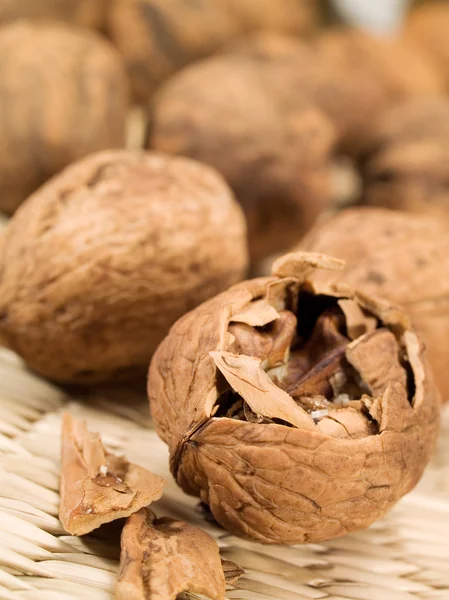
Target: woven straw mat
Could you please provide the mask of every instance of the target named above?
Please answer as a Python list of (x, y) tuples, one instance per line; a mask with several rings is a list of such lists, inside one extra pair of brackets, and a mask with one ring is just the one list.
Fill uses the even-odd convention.
[(179, 490), (169, 474), (167, 450), (152, 428), (146, 400), (136, 392), (121, 388), (95, 390), (84, 402), (68, 395), (61, 390), (27, 371), (21, 361), (7, 349), (0, 349), (0, 600), (26, 599), (32, 600), (113, 599), (119, 547), (95, 533), (79, 538), (66, 535), (57, 517), (59, 500), (58, 487), (61, 413), (67, 410), (75, 416), (85, 418), (91, 430), (100, 432), (108, 448), (165, 477), (167, 481), (164, 498), (154, 506), (158, 515), (174, 516), (200, 526), (217, 540), (223, 557), (239, 564), (246, 571), (236, 587), (227, 591), (227, 599), (256, 600), (342, 599), (379, 600), (449, 599), (449, 447), (444, 438), (449, 438), (449, 410), (443, 412), (443, 427), (436, 453), (418, 488), (399, 503), (386, 518), (374, 524), (371, 528), (331, 542), (294, 547), (274, 547), (260, 545), (236, 538), (206, 520), (197, 509), (197, 500), (186, 496)]

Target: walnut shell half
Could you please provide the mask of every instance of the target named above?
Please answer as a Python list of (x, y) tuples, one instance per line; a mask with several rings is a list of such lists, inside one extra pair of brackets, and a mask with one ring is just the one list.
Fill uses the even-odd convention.
[(146, 371), (151, 355), (178, 317), (244, 276), (248, 260), (244, 217), (225, 182), (215, 171), (194, 161), (151, 153), (123, 150), (94, 154), (69, 167), (28, 199), (5, 228), (0, 261), (0, 334), (13, 349), (21, 355), (31, 368), (53, 379), (70, 382), (104, 381), (136, 367)]
[(267, 543), (319, 542), (367, 526), (385, 513), (416, 484), (430, 456), (438, 429), (439, 399), (426, 366), (422, 348), (403, 313), (392, 304), (355, 292), (346, 286), (315, 285), (310, 278), (317, 269), (341, 267), (342, 262), (320, 254), (295, 253), (281, 258), (275, 263), (272, 277), (247, 281), (233, 287), (178, 320), (156, 352), (150, 368), (149, 390), (152, 412), (158, 433), (169, 445), (172, 471), (180, 487), (207, 502), (216, 520), (233, 533)]

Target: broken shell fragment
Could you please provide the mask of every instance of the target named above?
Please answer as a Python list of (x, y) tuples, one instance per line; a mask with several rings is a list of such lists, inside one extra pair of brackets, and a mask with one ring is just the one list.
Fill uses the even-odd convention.
[(63, 417), (62, 440), (62, 465), (60, 489), (61, 498), (59, 516), (66, 531), (73, 535), (82, 535), (88, 533), (106, 523), (128, 516), (161, 497), (164, 485), (164, 480), (141, 467), (130, 463), (123, 457), (107, 452), (103, 446), (99, 434), (88, 432), (85, 422), (74, 419), (68, 414)]
[(179, 485), (189, 494), (200, 496), (218, 523), (235, 534), (266, 543), (294, 543), (323, 541), (367, 526), (387, 512), (398, 499), (414, 487), (430, 457), (438, 428), (439, 402), (421, 346), (404, 313), (395, 305), (352, 290), (348, 285), (314, 282), (315, 272), (341, 268), (342, 262), (326, 256), (301, 252), (284, 256), (275, 263), (272, 276), (240, 283), (184, 316), (175, 324), (153, 358), (149, 378), (149, 394), (155, 427), (169, 446), (172, 471)]
[[(174, 600), (183, 592), (190, 592), (194, 594), (201, 594), (213, 600), (223, 600), (225, 592), (225, 567), (221, 562), (218, 546), (213, 538), (198, 528), (173, 519), (164, 517), (157, 519), (150, 510), (145, 508), (129, 517), (122, 532), (121, 543), (121, 556), (116, 593), (117, 600)], [(239, 574), (238, 567), (233, 564), (225, 566), (231, 575), (230, 579), (235, 581)]]

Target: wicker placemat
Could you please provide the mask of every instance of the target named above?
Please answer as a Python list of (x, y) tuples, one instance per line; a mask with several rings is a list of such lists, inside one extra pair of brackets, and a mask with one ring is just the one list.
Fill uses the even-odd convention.
[(206, 520), (197, 507), (197, 500), (185, 496), (173, 482), (167, 468), (167, 449), (152, 430), (146, 400), (135, 392), (123, 389), (97, 391), (86, 401), (76, 400), (26, 370), (19, 359), (7, 350), (0, 349), (0, 599), (59, 600), (78, 598), (97, 600), (113, 598), (119, 547), (102, 533), (78, 538), (66, 535), (57, 518), (59, 497), (58, 492), (60, 429), (61, 413), (66, 410), (86, 419), (91, 429), (100, 431), (107, 446), (112, 450), (124, 453), (129, 459), (167, 478), (166, 494), (155, 507), (156, 513), (174, 516), (198, 524), (217, 539), (224, 557), (240, 564), (246, 571), (235, 589), (228, 589), (227, 598), (247, 600), (349, 599), (378, 600), (449, 599), (449, 442), (449, 410), (444, 411), (442, 432), (436, 454), (418, 489), (402, 500), (387, 517), (367, 530), (327, 543), (288, 548), (263, 546), (235, 538)]

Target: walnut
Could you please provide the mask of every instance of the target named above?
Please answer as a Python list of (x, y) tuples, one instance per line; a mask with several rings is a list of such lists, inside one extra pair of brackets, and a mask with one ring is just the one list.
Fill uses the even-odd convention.
[[(116, 597), (121, 600), (175, 600), (183, 592), (202, 595), (215, 600), (225, 600), (225, 578), (216, 541), (201, 530), (180, 521), (165, 517), (157, 519), (149, 509), (143, 509), (128, 518), (122, 533), (121, 542), (122, 550), (116, 592)], [(238, 575), (234, 565), (234, 574)]]
[(404, 36), (412, 42), (424, 50), (430, 53), (438, 63), (445, 78), (446, 86), (449, 86), (449, 41), (448, 37), (449, 25), (449, 7), (447, 2), (438, 0), (430, 1), (426, 0), (426, 2), (414, 7), (405, 22), (404, 29)]
[(128, 516), (162, 497), (164, 479), (136, 465), (131, 464), (124, 458), (108, 452), (104, 449), (99, 435), (88, 432), (85, 422), (74, 419), (68, 414), (63, 417), (62, 440), (62, 465), (60, 489), (61, 497), (59, 516), (65, 530), (73, 535), (82, 535), (88, 533), (106, 523)]
[(99, 28), (103, 26), (105, 18), (107, 5), (110, 0), (4, 0), (0, 0), (0, 24), (20, 19), (52, 19), (64, 21), (86, 27)]
[(241, 53), (231, 53), (214, 57), (192, 66), (175, 76), (160, 90), (155, 99), (148, 145), (160, 151), (189, 156), (216, 167), (225, 176), (245, 210), (248, 223), (250, 248), (253, 258), (257, 259), (288, 247), (298, 239), (298, 234), (308, 229), (320, 212), (332, 202), (331, 155), (335, 138), (333, 126), (321, 111), (299, 94), (295, 95), (295, 102), (286, 102), (286, 94), (279, 91), (284, 85), (290, 86), (289, 69), (267, 70), (265, 62), (254, 59), (242, 60)]
[[(348, 285), (315, 284), (313, 274), (322, 268), (342, 268), (342, 262), (320, 254), (297, 253), (281, 257), (274, 265), (273, 276), (240, 283), (194, 310), (179, 320), (159, 347), (151, 363), (148, 389), (154, 422), (160, 436), (169, 445), (172, 473), (186, 493), (200, 496), (219, 523), (233, 533), (267, 543), (319, 542), (365, 527), (384, 514), (415, 485), (431, 455), (438, 427), (439, 399), (428, 372), (422, 347), (401, 310), (385, 301), (352, 291)], [(261, 336), (273, 338), (271, 343), (262, 343)], [(283, 354), (279, 350), (278, 338), (283, 340)], [(252, 327), (253, 340), (246, 326)], [(277, 359), (271, 359), (275, 347)], [(239, 329), (246, 333), (236, 337)]]
[(70, 382), (98, 382), (126, 373), (133, 368), (146, 370), (152, 354), (175, 320), (198, 304), (242, 278), (248, 266), (244, 219), (241, 210), (221, 177), (210, 168), (190, 160), (143, 152), (122, 150), (99, 153), (86, 158), (68, 168), (33, 195), (6, 226), (0, 262), (0, 336), (36, 371), (55, 380)]
[(367, 204), (402, 210), (409, 212), (434, 212), (444, 217), (449, 218), (449, 191), (447, 175), (447, 158), (449, 154), (449, 102), (444, 98), (410, 100), (391, 109), (384, 114), (377, 124), (376, 129), (361, 165), (361, 169), (364, 181), (363, 202)]
[[(352, 208), (313, 228), (300, 245), (302, 250), (329, 253), (346, 261), (345, 271), (338, 273), (334, 272), (332, 280), (342, 280), (372, 295), (386, 297), (405, 308), (410, 316), (414, 326), (426, 341), (430, 361), (443, 399), (449, 400), (449, 380), (447, 376), (447, 360), (449, 333), (449, 243), (446, 222), (430, 217), (409, 215), (378, 208)], [(318, 272), (314, 277), (320, 281), (329, 281), (329, 277)]]
[(168, 77), (190, 62), (212, 54), (231, 39), (247, 31), (262, 28), (276, 29), (298, 33), (310, 29), (316, 20), (317, 7), (308, 0), (197, 0), (193, 3), (182, 0), (114, 0), (109, 15), (109, 28), (111, 37), (124, 56), (133, 86), (134, 96), (137, 101), (146, 103), (159, 85)]
[[(333, 112), (341, 114), (344, 135), (342, 143), (343, 150), (357, 156), (365, 150), (365, 146), (369, 141), (376, 119), (387, 109), (403, 99), (427, 96), (444, 92), (444, 78), (439, 68), (427, 53), (418, 49), (406, 39), (398, 38), (379, 38), (357, 29), (335, 29), (324, 33), (316, 43), (317, 50), (338, 83), (334, 86), (338, 93), (336, 97), (332, 92), (323, 100), (329, 103), (334, 102)], [(337, 103), (341, 96), (341, 104)]]
[(93, 151), (124, 146), (125, 140), (125, 125), (128, 102), (128, 82), (120, 57), (110, 44), (92, 32), (75, 29), (67, 25), (18, 22), (2, 27), (0, 33), (0, 55), (3, 59), (0, 66), (0, 209), (11, 214), (24, 199), (48, 179), (71, 162)]

